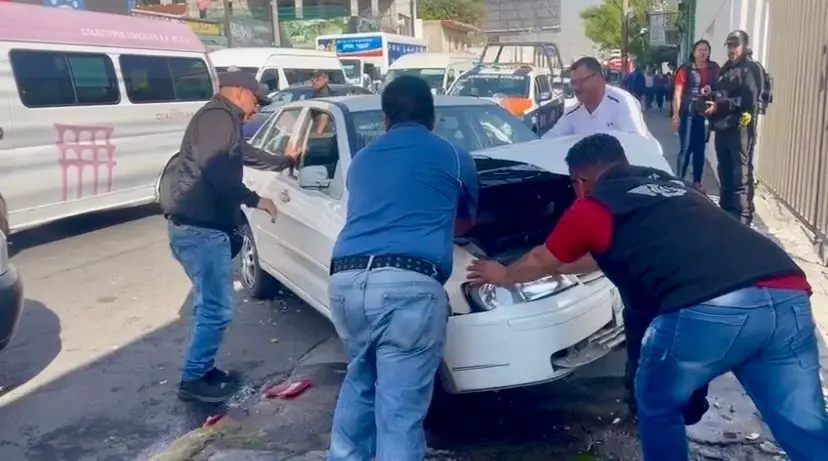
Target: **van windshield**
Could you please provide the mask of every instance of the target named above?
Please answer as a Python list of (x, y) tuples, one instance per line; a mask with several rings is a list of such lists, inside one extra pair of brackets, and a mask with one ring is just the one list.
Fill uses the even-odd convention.
[[(289, 85), (305, 84), (309, 84), (316, 70), (313, 69), (297, 69), (285, 68), (283, 69)], [(327, 74), (330, 84), (345, 84), (346, 82), (342, 70), (338, 69), (321, 69), (321, 71)]]
[(529, 96), (530, 84), (530, 77), (526, 75), (500, 74), (487, 74), (471, 73), (460, 77), (450, 91), (450, 95), (459, 96), (493, 97), (497, 96), (506, 97), (526, 98)]
[(421, 78), (427, 82), (431, 88), (442, 88), (446, 70), (443, 68), (421, 68), (417, 69), (390, 69), (386, 75), (384, 83), (387, 84), (396, 78), (403, 75), (412, 75)]
[(353, 59), (341, 59), (340, 61), (345, 74), (347, 79), (354, 79), (361, 78), (361, 61)]
[(251, 75), (255, 77), (258, 72), (259, 68), (255, 67), (246, 67), (230, 66), (225, 67), (215, 67), (217, 73), (224, 73), (230, 71), (231, 69), (234, 71), (240, 71)]

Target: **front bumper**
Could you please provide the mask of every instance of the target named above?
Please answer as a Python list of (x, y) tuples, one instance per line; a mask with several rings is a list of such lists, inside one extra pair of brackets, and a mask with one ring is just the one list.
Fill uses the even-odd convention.
[(604, 279), (536, 302), (486, 312), (452, 316), (449, 321), (441, 377), (447, 392), (454, 394), (530, 386), (560, 379), (601, 358), (624, 343), (622, 304), (616, 288)]
[(8, 270), (0, 276), (0, 350), (3, 350), (11, 341), (16, 330), (21, 315), (24, 302), (23, 289), (23, 284), (18, 272), (14, 266), (9, 266)]

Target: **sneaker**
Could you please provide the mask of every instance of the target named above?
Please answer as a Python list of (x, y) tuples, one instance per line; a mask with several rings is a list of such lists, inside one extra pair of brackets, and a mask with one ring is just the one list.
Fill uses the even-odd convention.
[(208, 374), (198, 380), (190, 381), (182, 381), (179, 386), (178, 395), (179, 399), (187, 401), (193, 401), (216, 404), (225, 402), (239, 389), (239, 381), (230, 379), (234, 374), (225, 372), (211, 370)]
[(697, 424), (701, 420), (705, 413), (709, 410), (710, 406), (706, 398), (697, 399), (691, 398), (684, 410), (683, 414), (685, 425), (689, 426)]
[(225, 383), (238, 384), (241, 380), (241, 376), (235, 372), (222, 370), (214, 367), (205, 374), (204, 379), (210, 382), (217, 383)]

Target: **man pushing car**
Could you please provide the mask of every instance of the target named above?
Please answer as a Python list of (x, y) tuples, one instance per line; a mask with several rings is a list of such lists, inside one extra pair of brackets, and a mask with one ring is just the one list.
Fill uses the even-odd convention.
[(545, 242), (508, 267), (494, 261), (476, 261), (468, 267), (471, 283), (503, 285), (531, 281), (547, 275), (573, 270), (567, 264), (583, 264), (588, 255), (618, 288), (623, 298), (644, 301), (627, 308), (651, 309), (655, 317), (644, 335), (635, 383), (639, 431), (645, 461), (687, 461), (689, 448), (682, 414), (694, 392), (720, 375), (732, 370), (751, 397), (776, 438), (793, 461), (816, 461), (828, 454), (828, 422), (819, 374), (819, 357), (809, 297), (811, 289), (802, 271), (778, 245), (717, 207), (706, 196), (661, 170), (631, 166), (619, 141), (608, 134), (595, 134), (578, 141), (565, 157), (577, 197)]

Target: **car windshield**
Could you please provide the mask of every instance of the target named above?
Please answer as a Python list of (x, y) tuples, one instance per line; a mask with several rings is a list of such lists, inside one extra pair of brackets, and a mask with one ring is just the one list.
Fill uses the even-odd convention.
[(529, 76), (525, 75), (501, 74), (468, 74), (460, 77), (451, 89), (449, 95), (462, 96), (493, 97), (497, 95), (507, 97), (527, 98), (529, 96), (530, 82)]
[(309, 87), (307, 88), (295, 89), (276, 92), (267, 95), (272, 102), (268, 105), (261, 108), (260, 113), (272, 113), (282, 106), (293, 101), (309, 99), (312, 97), (313, 89)]
[[(296, 69), (284, 68), (283, 70), (288, 81), (288, 85), (309, 84), (316, 70), (312, 69)], [(328, 75), (330, 85), (331, 84), (346, 84), (343, 73), (340, 69), (324, 69), (321, 71)]]
[(359, 60), (345, 59), (340, 60), (342, 67), (347, 79), (355, 79), (361, 77), (360, 66), (361, 68), (361, 63)]
[(259, 68), (255, 67), (244, 67), (231, 66), (227, 67), (215, 67), (217, 73), (223, 73), (228, 72), (231, 68), (235, 71), (240, 71), (246, 73), (255, 77), (259, 70)]
[[(457, 146), (470, 152), (503, 145), (520, 143), (538, 139), (537, 135), (519, 120), (500, 107), (493, 105), (484, 106), (451, 106), (437, 107), (434, 132)], [(354, 112), (352, 118), (357, 136), (355, 153), (383, 134), (385, 130), (384, 116), (381, 110)]]
[(426, 68), (424, 69), (395, 69), (389, 70), (384, 79), (384, 84), (387, 84), (396, 78), (403, 75), (412, 75), (421, 78), (427, 82), (431, 88), (442, 88), (444, 79), (445, 72), (446, 72), (444, 68)]

